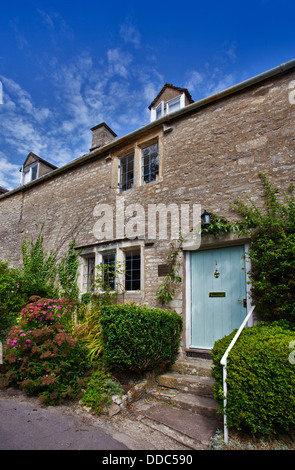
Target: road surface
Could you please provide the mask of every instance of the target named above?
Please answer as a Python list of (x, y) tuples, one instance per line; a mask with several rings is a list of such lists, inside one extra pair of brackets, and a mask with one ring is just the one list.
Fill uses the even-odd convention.
[(78, 414), (65, 406), (49, 407), (41, 407), (39, 401), (34, 398), (28, 398), (22, 394), (11, 394), (0, 391), (0, 450), (128, 450), (127, 446), (123, 444), (124, 440), (128, 443), (128, 437), (117, 433), (112, 433), (110, 426), (106, 421), (105, 427), (102, 420), (95, 419), (82, 413)]

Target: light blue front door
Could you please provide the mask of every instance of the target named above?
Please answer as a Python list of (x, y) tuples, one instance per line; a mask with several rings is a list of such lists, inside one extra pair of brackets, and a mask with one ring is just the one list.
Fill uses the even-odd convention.
[(191, 310), (192, 316), (191, 320), (192, 324), (191, 347), (193, 348), (208, 349), (212, 348), (216, 340), (221, 338), (240, 326), (244, 319), (247, 313), (246, 304), (246, 288), (245, 253), (244, 246), (235, 246), (231, 247), (193, 252), (191, 254)]

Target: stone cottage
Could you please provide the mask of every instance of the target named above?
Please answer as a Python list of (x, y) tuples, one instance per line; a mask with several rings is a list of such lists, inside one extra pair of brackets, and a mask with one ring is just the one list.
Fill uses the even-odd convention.
[(294, 182), (295, 130), (294, 126), (295, 106), (295, 59), (264, 73), (195, 103), (188, 90), (166, 83), (150, 106), (151, 121), (146, 125), (119, 139), (107, 124), (102, 123), (92, 128), (92, 147), (87, 154), (60, 168), (55, 167), (31, 153), (22, 167), (22, 186), (0, 196), (0, 258), (16, 266), (21, 263), (21, 246), (24, 238), (36, 239), (43, 222), (44, 243), (47, 250), (54, 249), (61, 255), (67, 250), (69, 242), (75, 238), (77, 246), (81, 251), (79, 285), (81, 293), (91, 290), (97, 265), (119, 262), (124, 266), (124, 274), (111, 281), (113, 288), (124, 289), (124, 301), (160, 307), (156, 294), (167, 273), (167, 256), (171, 251), (171, 242), (181, 235), (186, 237), (178, 258), (181, 281), (175, 285), (174, 297), (169, 305), (185, 318), (181, 353), (191, 355), (197, 352), (210, 350), (216, 340), (240, 325), (251, 305), (247, 280), (248, 260), (244, 257), (251, 240), (230, 235), (218, 239), (196, 235), (204, 211), (224, 216), (231, 220), (237, 217), (228, 206), (237, 198), (244, 200), (249, 197), (261, 204), (262, 189), (259, 172), (263, 172), (282, 190), (287, 190), (289, 183)]

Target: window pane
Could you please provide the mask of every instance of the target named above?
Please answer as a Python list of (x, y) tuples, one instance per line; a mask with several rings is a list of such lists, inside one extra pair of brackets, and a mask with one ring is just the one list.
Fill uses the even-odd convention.
[(168, 112), (170, 113), (175, 111), (179, 109), (180, 109), (180, 97), (178, 98), (173, 100), (167, 103), (168, 105)]
[(36, 165), (32, 167), (31, 170), (31, 181), (35, 180), (37, 177), (37, 172), (38, 166)]
[(158, 145), (157, 143), (143, 149), (142, 152), (142, 176), (143, 182), (147, 183), (156, 180), (159, 173), (159, 168), (158, 149)]
[(28, 169), (24, 170), (24, 172), (23, 183), (26, 184), (30, 182), (30, 169)]
[(160, 104), (156, 109), (156, 119), (159, 119), (161, 117), (162, 113), (162, 104)]
[(92, 291), (94, 290), (95, 278), (95, 256), (84, 259), (84, 270), (83, 281), (84, 289), (88, 292)]
[(102, 259), (102, 263), (104, 266), (103, 272), (104, 284), (104, 289), (109, 288), (112, 290), (116, 289), (115, 288), (116, 274), (116, 254), (114, 253), (111, 253), (103, 255)]
[(140, 252), (138, 251), (127, 252), (125, 259), (125, 291), (134, 290), (140, 290)]
[(134, 154), (132, 154), (122, 158), (120, 161), (120, 187), (121, 191), (124, 191), (129, 189), (133, 187), (134, 179)]

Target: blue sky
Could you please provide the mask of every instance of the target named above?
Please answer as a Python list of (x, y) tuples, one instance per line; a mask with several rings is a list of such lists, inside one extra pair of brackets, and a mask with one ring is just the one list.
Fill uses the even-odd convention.
[(263, 72), (295, 57), (295, 0), (202, 1), (164, 2), (151, 0), (147, 2), (127, 1), (102, 2), (98, 0), (69, 1), (16, 0), (12, 2), (0, 2), (0, 104), (0, 177), (0, 185), (10, 189), (19, 186), (19, 168), (31, 151), (59, 167), (88, 152), (91, 145), (91, 127), (105, 121), (120, 137), (148, 123), (150, 119), (148, 106), (166, 82), (182, 87), (187, 87), (195, 101)]

